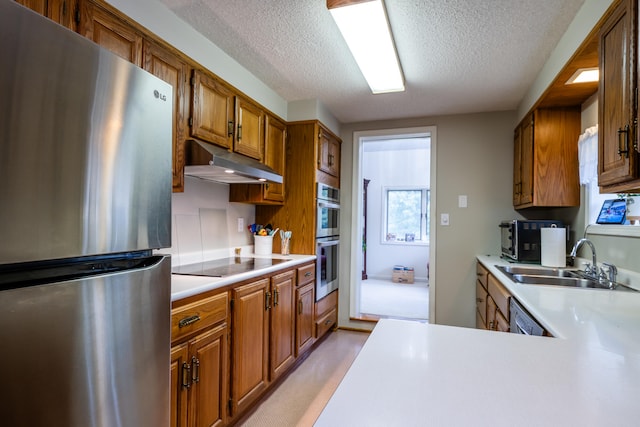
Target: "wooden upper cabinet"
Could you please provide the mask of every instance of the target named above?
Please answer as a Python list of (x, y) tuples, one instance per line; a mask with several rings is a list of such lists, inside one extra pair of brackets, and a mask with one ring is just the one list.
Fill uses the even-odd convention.
[(225, 85), (214, 77), (199, 70), (194, 70), (192, 82), (192, 112), (191, 135), (199, 139), (230, 149), (232, 145), (234, 130), (234, 93)]
[(265, 114), (263, 110), (249, 101), (239, 96), (235, 96), (236, 120), (236, 127), (233, 151), (253, 158), (259, 161), (263, 161), (264, 137), (264, 126)]
[(318, 147), (319, 151), (318, 156), (318, 169), (331, 175), (339, 178), (340, 168), (340, 141), (332, 134), (328, 130), (321, 126), (319, 131), (318, 140)]
[[(635, 53), (637, 36), (635, 23), (636, 17), (636, 1), (622, 0), (602, 26), (599, 34), (600, 40), (599, 122), (599, 160), (598, 165), (599, 185), (606, 192), (617, 192), (640, 187), (638, 171), (638, 155), (637, 128), (635, 97), (637, 61)], [(623, 184), (635, 180), (628, 185)]]
[(143, 37), (138, 31), (118, 17), (100, 7), (88, 0), (82, 0), (80, 4), (80, 14), (79, 33), (92, 40), (96, 43), (137, 66), (142, 67), (142, 59)]
[(76, 24), (75, 19), (75, 13), (78, 6), (77, 4), (78, 0), (16, 0), (16, 2), (66, 27), (75, 31)]
[(186, 126), (189, 68), (188, 64), (175, 54), (156, 44), (145, 40), (143, 52), (143, 63), (144, 69), (168, 83), (173, 87), (173, 109), (172, 162), (173, 188), (174, 192), (180, 192), (184, 190), (184, 178)]
[(515, 209), (534, 207), (557, 207), (580, 206), (577, 143), (580, 131), (580, 107), (568, 107), (566, 108), (539, 108), (525, 118), (515, 133), (514, 148), (514, 189), (513, 200)]
[[(266, 115), (265, 122), (265, 137), (264, 164), (272, 169), (280, 175), (284, 177), (285, 173), (286, 142), (286, 125), (281, 121), (270, 115)], [(264, 199), (269, 201), (280, 202), (284, 202), (284, 181), (282, 185), (274, 183), (264, 184)]]
[(534, 152), (534, 118), (532, 114), (531, 117), (525, 120), (521, 129), (520, 165), (520, 197), (519, 204), (527, 204), (533, 202), (533, 180)]

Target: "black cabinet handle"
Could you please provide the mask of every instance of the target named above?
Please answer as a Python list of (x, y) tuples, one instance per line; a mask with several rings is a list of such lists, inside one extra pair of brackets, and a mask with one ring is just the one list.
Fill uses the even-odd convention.
[[(629, 155), (629, 126), (628, 124), (623, 128), (618, 129), (619, 145), (618, 151), (618, 155), (622, 156), (624, 154), (628, 159)], [(620, 138), (622, 134), (624, 134), (624, 138)]]
[(199, 315), (194, 315), (180, 320), (178, 325), (180, 329), (181, 328), (188, 326), (200, 320), (200, 319)]

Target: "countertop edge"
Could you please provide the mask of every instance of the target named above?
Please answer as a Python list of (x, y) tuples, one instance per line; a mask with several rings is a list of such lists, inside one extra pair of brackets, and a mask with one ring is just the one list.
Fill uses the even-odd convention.
[(285, 262), (252, 271), (220, 278), (214, 277), (193, 276), (172, 274), (171, 279), (171, 302), (179, 301), (185, 298), (240, 282), (267, 274), (289, 269), (294, 266), (310, 262), (316, 259), (316, 255), (289, 255), (283, 256), (278, 254), (274, 254), (270, 256), (243, 255), (243, 257), (280, 259), (286, 258), (290, 260)]

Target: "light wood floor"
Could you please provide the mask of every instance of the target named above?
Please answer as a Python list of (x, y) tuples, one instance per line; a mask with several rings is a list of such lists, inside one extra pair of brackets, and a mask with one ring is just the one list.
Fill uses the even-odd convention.
[(312, 426), (356, 357), (370, 333), (341, 330), (337, 330), (329, 335), (282, 383), (256, 410), (241, 426), (254, 427), (303, 427)]

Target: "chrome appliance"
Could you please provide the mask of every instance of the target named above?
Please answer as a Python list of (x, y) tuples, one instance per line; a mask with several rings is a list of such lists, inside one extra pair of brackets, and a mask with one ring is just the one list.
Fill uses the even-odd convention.
[(340, 211), (339, 198), (339, 189), (327, 185), (322, 183), (317, 183), (317, 213), (316, 238), (323, 238), (335, 236), (339, 236), (340, 232), (339, 227), (339, 215)]
[(524, 262), (539, 262), (541, 259), (541, 237), (540, 228), (555, 226), (559, 227), (563, 227), (562, 221), (548, 220), (509, 220), (507, 221), (502, 221), (499, 226), (501, 230), (501, 249), (502, 257), (513, 261)]
[(317, 214), (316, 237), (316, 253), (317, 257), (316, 262), (316, 280), (315, 297), (316, 301), (320, 300), (333, 291), (338, 289), (339, 241), (339, 218), (340, 214), (339, 195), (339, 189), (327, 185), (322, 183), (317, 183)]
[(4, 61), (0, 71), (0, 283), (0, 339), (3, 349), (0, 359), (0, 419), (5, 426), (168, 426), (170, 421), (170, 257), (152, 254), (152, 250), (171, 246), (172, 86), (66, 29), (12, 1), (2, 0), (0, 4), (0, 55)]
[(512, 297), (510, 300), (510, 332), (520, 334), (540, 336), (546, 335), (545, 329)]

